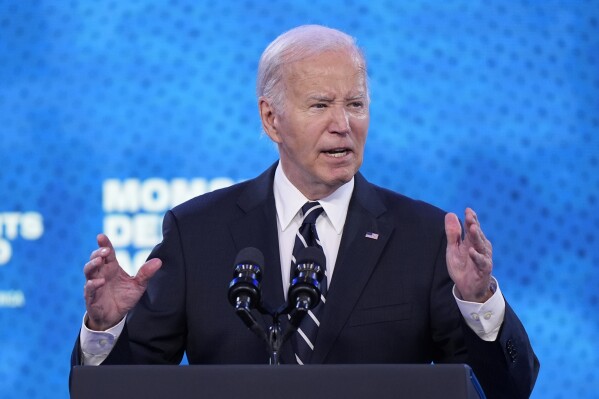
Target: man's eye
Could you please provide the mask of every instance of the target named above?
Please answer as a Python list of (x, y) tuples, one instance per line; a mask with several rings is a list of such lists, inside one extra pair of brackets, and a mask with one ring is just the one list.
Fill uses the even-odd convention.
[(350, 103), (350, 107), (357, 108), (362, 108), (364, 105), (364, 103), (360, 101), (355, 101)]
[(321, 108), (326, 108), (327, 106), (326, 104), (322, 103), (317, 103), (312, 106), (314, 108), (323, 109)]

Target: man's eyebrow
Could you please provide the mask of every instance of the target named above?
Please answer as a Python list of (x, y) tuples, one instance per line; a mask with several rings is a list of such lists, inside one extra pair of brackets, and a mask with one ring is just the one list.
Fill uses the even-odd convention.
[(306, 98), (310, 101), (315, 101), (332, 102), (333, 100), (331, 97), (323, 94), (313, 94), (311, 95), (310, 95)]
[(367, 98), (366, 93), (365, 93), (362, 92), (348, 97), (345, 99), (349, 101), (354, 100), (361, 100)]
[[(312, 94), (307, 97), (307, 101), (312, 101), (333, 102), (333, 98), (327, 95), (323, 94)], [(361, 100), (365, 99), (367, 97), (365, 93), (360, 93), (352, 95), (351, 95), (345, 98), (344, 101)]]

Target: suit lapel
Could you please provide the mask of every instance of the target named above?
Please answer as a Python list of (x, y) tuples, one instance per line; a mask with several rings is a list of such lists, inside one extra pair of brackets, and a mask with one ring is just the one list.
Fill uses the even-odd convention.
[[(393, 230), (391, 226), (378, 218), (387, 210), (372, 186), (358, 172), (356, 176), (354, 191), (349, 207), (334, 274), (327, 296), (327, 301), (321, 326), (319, 330), (311, 363), (323, 363), (330, 350), (350, 315), (378, 260)], [(284, 303), (275, 205), (273, 187), (276, 164), (250, 182), (238, 199), (238, 205), (245, 214), (229, 226), (237, 251), (249, 246), (258, 248), (264, 255), (265, 263), (263, 267), (262, 294), (263, 302), (273, 309)], [(285, 363), (293, 362), (293, 355), (289, 341), (283, 346), (281, 355)], [(271, 326), (272, 318), (268, 315), (263, 318), (264, 325)], [(285, 317), (282, 321), (283, 330), (288, 322)]]
[(262, 267), (263, 271), (262, 288), (262, 298), (265, 303), (273, 307), (277, 307), (284, 301), (280, 263), (277, 228), (276, 211), (273, 190), (273, 181), (276, 164), (255, 179), (249, 182), (247, 188), (243, 191), (238, 200), (238, 205), (244, 212), (244, 216), (232, 223), (229, 227), (233, 237), (237, 252), (246, 247), (254, 247), (263, 252), (265, 263)]
[(328, 293), (322, 321), (315, 344), (314, 352), (310, 363), (323, 363), (327, 355), (354, 308), (364, 287), (373, 271), (384, 248), (393, 230), (392, 226), (378, 218), (387, 210), (372, 186), (359, 173), (356, 175), (354, 191), (349, 207), (334, 273)]
[[(285, 302), (282, 281), (276, 215), (276, 208), (273, 189), (274, 174), (277, 165), (276, 163), (255, 179), (249, 182), (247, 187), (240, 196), (237, 203), (244, 215), (229, 226), (237, 251), (247, 247), (255, 247), (263, 253), (265, 262), (262, 266), (263, 272), (263, 278), (261, 284), (262, 300), (266, 308), (273, 311)], [(284, 362), (292, 362), (293, 356), (290, 344), (285, 344), (282, 349), (280, 354)], [(271, 326), (273, 322), (271, 315), (262, 315), (263, 326)], [(287, 317), (281, 317), (283, 331), (287, 325)]]

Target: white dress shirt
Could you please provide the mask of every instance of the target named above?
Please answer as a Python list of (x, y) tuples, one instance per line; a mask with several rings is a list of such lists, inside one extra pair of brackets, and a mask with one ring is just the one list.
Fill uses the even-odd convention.
[[(276, 208), (282, 281), (286, 297), (290, 279), (291, 261), (296, 235), (302, 223), (303, 216), (300, 211), (303, 205), (309, 200), (291, 183), (283, 172), (280, 163), (275, 172), (274, 183), (274, 193)], [(354, 185), (353, 177), (351, 181), (342, 186), (329, 196), (318, 200), (325, 211), (316, 219), (316, 230), (326, 258), (326, 271), (328, 286), (331, 282), (348, 209)]]
[[(274, 185), (274, 193), (276, 208), (282, 283), (286, 297), (290, 279), (291, 259), (296, 234), (302, 222), (301, 207), (309, 200), (287, 179), (280, 162), (275, 172)], [(316, 229), (325, 254), (327, 279), (329, 286), (333, 277), (334, 269), (349, 205), (354, 186), (354, 178), (326, 198), (318, 199), (324, 210), (316, 221)], [(474, 303), (461, 300), (456, 296), (454, 287), (453, 294), (461, 313), (469, 327), (482, 339), (488, 341), (494, 341), (504, 320), (505, 310), (505, 302), (497, 281), (493, 278), (496, 287), (494, 295), (484, 303)], [(98, 365), (105, 360), (112, 349), (124, 326), (125, 318), (109, 330), (101, 332), (89, 330), (85, 323), (87, 316), (85, 314), (80, 334), (83, 365)]]

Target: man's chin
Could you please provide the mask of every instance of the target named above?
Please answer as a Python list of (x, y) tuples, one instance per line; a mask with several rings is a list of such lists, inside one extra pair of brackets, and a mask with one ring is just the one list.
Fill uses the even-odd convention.
[(329, 172), (332, 179), (340, 181), (344, 184), (350, 181), (355, 175), (359, 171), (360, 164), (356, 165), (355, 162), (347, 165), (331, 168)]
[(336, 189), (349, 182), (354, 177), (357, 172), (357, 169), (352, 168), (345, 170), (336, 170), (328, 176), (326, 180), (329, 186)]

